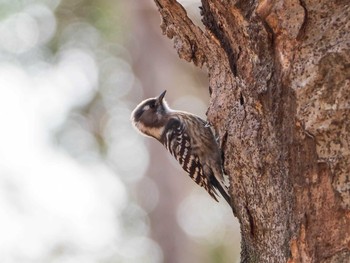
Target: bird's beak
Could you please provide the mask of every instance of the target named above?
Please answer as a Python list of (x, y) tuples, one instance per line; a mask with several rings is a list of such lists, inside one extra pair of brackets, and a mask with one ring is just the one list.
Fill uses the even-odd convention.
[(160, 94), (157, 98), (157, 103), (160, 104), (161, 104), (164, 97), (166, 93), (166, 90)]

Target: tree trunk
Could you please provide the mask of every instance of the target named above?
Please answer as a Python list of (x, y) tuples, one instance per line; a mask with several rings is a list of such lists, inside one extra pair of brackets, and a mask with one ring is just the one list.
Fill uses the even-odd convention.
[(350, 262), (350, 256), (350, 131), (350, 5), (348, 0), (329, 1), (325, 0), (280, 0), (240, 1), (202, 0), (203, 31), (189, 19), (184, 8), (174, 0), (155, 0), (162, 18), (161, 28), (168, 37), (174, 39), (174, 46), (180, 57), (200, 67), (205, 66), (208, 72), (211, 98), (207, 116), (217, 133), (224, 158), (224, 168), (231, 181), (231, 193), (236, 214), (241, 224), (242, 242), (241, 262)]

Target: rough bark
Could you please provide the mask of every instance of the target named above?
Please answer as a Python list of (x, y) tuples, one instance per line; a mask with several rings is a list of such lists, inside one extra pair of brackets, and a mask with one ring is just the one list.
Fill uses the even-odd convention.
[(242, 239), (241, 262), (350, 262), (350, 182), (349, 178), (350, 160), (350, 8), (349, 1), (305, 0), (278, 0), (242, 1), (202, 0), (203, 31), (189, 19), (184, 8), (174, 0), (155, 0), (162, 18), (162, 32), (174, 40), (174, 46), (180, 57), (200, 67), (205, 66), (208, 72), (211, 98), (207, 116), (219, 136), (224, 158), (224, 167), (231, 180), (231, 192), (236, 213), (241, 225)]

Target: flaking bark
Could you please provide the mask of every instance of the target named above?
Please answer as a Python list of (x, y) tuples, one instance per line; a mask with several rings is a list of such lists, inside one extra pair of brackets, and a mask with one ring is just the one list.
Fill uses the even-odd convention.
[(174, 46), (181, 57), (200, 67), (205, 66), (208, 72), (211, 97), (207, 117), (217, 132), (224, 155), (225, 172), (230, 176), (232, 201), (242, 229), (242, 262), (348, 262), (350, 255), (350, 90), (350, 7), (348, 0), (340, 1), (314, 0), (238, 1), (202, 0), (203, 31), (189, 19), (184, 8), (174, 0), (155, 0), (162, 18), (162, 32), (174, 40)]

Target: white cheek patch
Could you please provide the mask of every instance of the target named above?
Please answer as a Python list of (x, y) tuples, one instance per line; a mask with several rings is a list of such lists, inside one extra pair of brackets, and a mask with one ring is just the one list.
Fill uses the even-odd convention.
[(143, 111), (146, 111), (150, 109), (150, 107), (151, 106), (147, 105), (143, 107)]
[(165, 127), (147, 127), (143, 124), (139, 122), (138, 121), (135, 125), (140, 132), (144, 135), (150, 136), (155, 138), (159, 140), (160, 140), (163, 133)]

